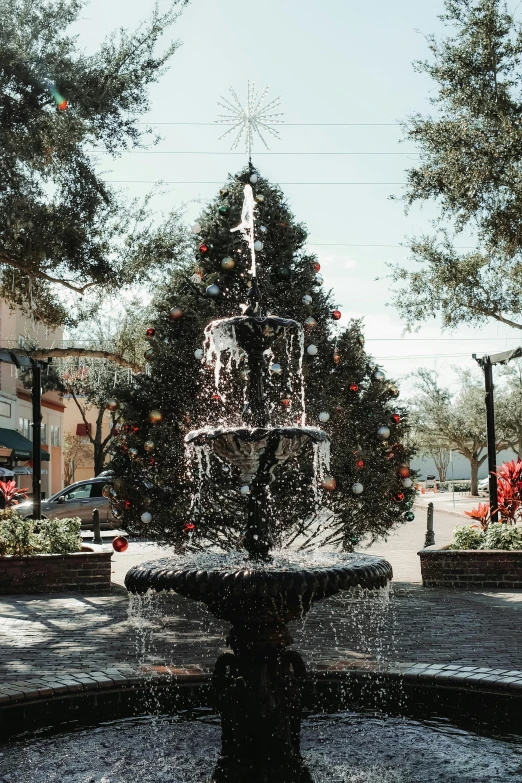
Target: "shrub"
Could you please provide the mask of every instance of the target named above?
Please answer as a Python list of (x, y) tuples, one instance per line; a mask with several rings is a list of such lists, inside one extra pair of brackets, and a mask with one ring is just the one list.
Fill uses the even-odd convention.
[(499, 469), (497, 473), (498, 491), (498, 508), (501, 518), (512, 523), (521, 516), (522, 508), (522, 462), (519, 458), (518, 460), (504, 463)]
[(465, 525), (463, 526), (457, 526), (454, 530), (452, 540), (448, 549), (453, 549), (457, 550), (462, 549), (475, 550), (480, 549), (484, 538), (484, 534), (478, 527)]
[(9, 509), (2, 512), (0, 519), (0, 555), (27, 556), (38, 554), (66, 554), (81, 550), (82, 542), (80, 533), (81, 523), (79, 518), (47, 520), (41, 520), (23, 519), (14, 509)]
[(71, 519), (59, 519), (41, 520), (38, 524), (38, 538), (41, 543), (43, 552), (47, 553), (62, 554), (66, 554), (80, 550), (82, 545), (81, 532), (81, 522), (79, 518), (73, 518)]
[(511, 525), (499, 523), (490, 523), (481, 543), (481, 549), (518, 550), (522, 549), (522, 525)]

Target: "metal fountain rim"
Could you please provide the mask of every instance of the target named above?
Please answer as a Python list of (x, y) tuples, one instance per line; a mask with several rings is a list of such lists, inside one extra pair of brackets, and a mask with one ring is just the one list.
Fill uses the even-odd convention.
[(304, 425), (302, 426), (274, 427), (218, 427), (213, 429), (205, 428), (190, 431), (184, 438), (185, 443), (191, 443), (198, 439), (203, 440), (215, 440), (224, 435), (233, 435), (240, 440), (247, 441), (259, 441), (266, 437), (274, 436), (285, 437), (291, 439), (305, 436), (314, 442), (325, 442), (330, 441), (330, 435), (318, 427), (311, 427)]

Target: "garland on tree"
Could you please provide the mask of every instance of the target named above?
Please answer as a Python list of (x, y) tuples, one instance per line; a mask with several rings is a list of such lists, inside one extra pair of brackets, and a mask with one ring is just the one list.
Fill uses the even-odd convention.
[[(303, 224), (296, 223), (281, 191), (250, 167), (230, 178), (193, 227), (195, 258), (179, 266), (169, 285), (155, 300), (155, 318), (147, 330), (146, 371), (137, 377), (133, 392), (122, 393), (117, 402), (125, 425), (114, 430), (113, 455), (114, 484), (105, 490), (124, 529), (184, 549), (197, 549), (212, 544), (225, 549), (240, 547), (245, 524), (248, 487), (241, 486), (239, 471), (219, 459), (207, 463), (200, 452), (199, 467), (187, 459), (184, 438), (189, 431), (208, 425), (240, 426), (243, 403), (242, 389), (247, 367), (230, 359), (230, 373), (221, 372), (218, 390), (215, 384), (216, 369), (204, 361), (204, 328), (213, 320), (240, 314), (250, 286), (250, 253), (239, 232), (232, 230), (240, 223), (245, 183), (252, 183), (256, 205), (256, 238), (257, 272), (265, 312), (294, 319), (304, 325), (303, 371), (306, 399), (306, 422), (327, 430), (332, 442), (331, 475), (324, 476), (317, 488), (310, 453), (300, 454), (275, 471), (270, 486), (270, 515), (273, 539), (281, 545), (291, 542), (304, 548), (318, 544), (334, 544), (350, 551), (364, 535), (373, 539), (383, 536), (396, 524), (414, 518), (410, 510), (415, 496), (409, 465), (412, 450), (404, 444), (408, 432), (407, 411), (395, 402), (399, 391), (365, 352), (360, 321), (353, 321), (342, 331), (335, 325), (342, 315), (324, 287), (318, 258), (305, 250), (307, 234)], [(273, 425), (302, 424), (300, 385), (289, 371), (289, 348), (282, 340), (266, 358), (268, 380), (266, 391)]]

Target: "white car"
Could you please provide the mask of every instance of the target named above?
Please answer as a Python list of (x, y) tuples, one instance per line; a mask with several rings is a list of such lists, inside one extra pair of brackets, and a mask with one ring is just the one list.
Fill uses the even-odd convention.
[(484, 492), (489, 494), (489, 476), (485, 478), (478, 481), (478, 488), (479, 492)]

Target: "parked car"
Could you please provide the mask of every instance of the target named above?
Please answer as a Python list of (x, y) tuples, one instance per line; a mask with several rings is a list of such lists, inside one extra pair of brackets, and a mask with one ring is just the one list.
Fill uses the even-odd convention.
[[(95, 507), (100, 511), (100, 527), (104, 529), (112, 529), (117, 525), (111, 511), (108, 499), (102, 495), (102, 489), (110, 481), (109, 477), (99, 476), (91, 479), (77, 482), (63, 489), (48, 499), (41, 502), (42, 518), (63, 518), (80, 517), (82, 529), (92, 529), (92, 514)], [(32, 503), (30, 499), (19, 504), (16, 508), (26, 518), (32, 515)]]
[(478, 483), (478, 491), (480, 492), (484, 492), (488, 494), (489, 494), (489, 476), (480, 480)]

